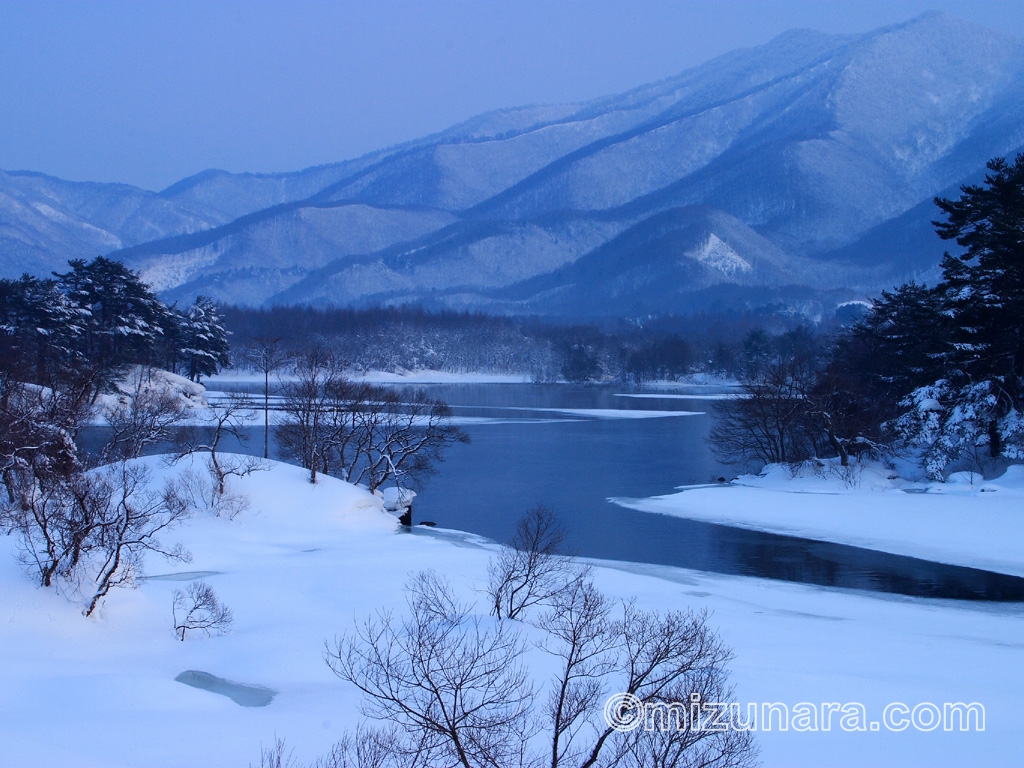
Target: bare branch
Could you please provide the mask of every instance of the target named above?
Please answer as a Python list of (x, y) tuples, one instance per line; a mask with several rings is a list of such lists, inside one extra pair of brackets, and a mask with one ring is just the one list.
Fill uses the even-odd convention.
[(522, 618), (531, 607), (549, 603), (569, 582), (586, 580), (589, 569), (558, 553), (564, 539), (564, 532), (554, 512), (543, 505), (538, 505), (527, 512), (517, 523), (516, 530), (509, 547), (501, 550), (489, 563), (487, 593), (490, 598), (492, 615), (514, 619)]
[(427, 765), (491, 766), (504, 768), (522, 764), (524, 744), (532, 732), (529, 712), (534, 696), (520, 661), (524, 648), (520, 635), (502, 623), (490, 625), (455, 599), (448, 584), (430, 572), (418, 574), (410, 584), (408, 594), (409, 618), (399, 620), (387, 612), (365, 623), (355, 634), (340, 641), (325, 654), (328, 664), (339, 677), (356, 685), (366, 695), (364, 713), (375, 720), (394, 723), (404, 733), (404, 750), (422, 755)]
[(233, 621), (233, 616), (231, 610), (219, 602), (212, 588), (203, 581), (190, 583), (185, 592), (176, 589), (172, 594), (172, 609), (175, 631), (183, 642), (186, 638), (186, 632), (190, 630), (198, 630), (209, 636), (214, 633), (221, 634), (228, 632)]

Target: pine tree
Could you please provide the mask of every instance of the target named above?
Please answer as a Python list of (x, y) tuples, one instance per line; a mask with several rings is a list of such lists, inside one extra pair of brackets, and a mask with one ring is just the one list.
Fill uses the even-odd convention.
[(80, 259), (69, 261), (71, 271), (57, 275), (58, 285), (75, 308), (79, 318), (76, 350), (99, 372), (98, 383), (110, 377), (123, 365), (133, 362), (149, 362), (157, 343), (163, 334), (167, 309), (137, 274), (118, 262), (102, 257), (98, 257), (89, 262)]
[(893, 292), (884, 291), (867, 315), (855, 324), (848, 337), (840, 341), (839, 348), (833, 359), (844, 364), (850, 372), (863, 378), (862, 388), (865, 397), (877, 402), (894, 416), (900, 400), (916, 388), (935, 381), (942, 376), (942, 353), (944, 339), (948, 337), (949, 317), (943, 313), (942, 297), (935, 290), (913, 283), (898, 286)]
[(935, 289), (945, 322), (936, 359), (941, 364), (940, 375), (930, 384), (916, 388), (904, 402), (909, 409), (898, 422), (905, 434), (926, 446), (925, 463), (931, 475), (939, 475), (949, 462), (986, 446), (989, 457), (1024, 458), (1024, 153), (1011, 165), (1001, 158), (990, 160), (984, 184), (962, 186), (959, 200), (935, 198), (946, 220), (933, 222), (941, 239), (953, 240), (965, 250), (957, 256), (946, 253), (942, 262), (943, 280)]
[[(958, 399), (963, 406), (972, 405), (975, 420), (983, 421), (992, 457), (1000, 454), (1006, 426), (1014, 433), (1024, 401), (1024, 154), (1019, 154), (1012, 166), (1000, 157), (989, 162), (984, 186), (964, 186), (959, 200), (936, 199), (948, 221), (935, 223), (940, 238), (954, 241), (967, 250), (960, 256), (945, 255), (942, 265), (944, 281), (937, 289), (943, 294), (946, 313), (952, 320), (952, 333), (946, 359), (951, 383), (959, 388)], [(1009, 415), (1011, 423), (1002, 423)]]
[(189, 378), (198, 383), (203, 375), (215, 375), (221, 367), (229, 364), (229, 353), (228, 333), (223, 326), (223, 319), (217, 306), (207, 296), (197, 296), (193, 305), (188, 308), (182, 317), (180, 331), (183, 345), (181, 351)]
[(74, 362), (74, 348), (79, 330), (77, 309), (58, 288), (55, 280), (42, 280), (26, 274), (17, 280), (0, 279), (0, 353), (5, 371), (15, 374), (23, 380), (43, 384), (54, 374)]

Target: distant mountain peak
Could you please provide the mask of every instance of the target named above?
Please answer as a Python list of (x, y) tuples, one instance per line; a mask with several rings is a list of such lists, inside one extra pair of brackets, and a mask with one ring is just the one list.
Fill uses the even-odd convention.
[(123, 185), (72, 183), (29, 172), (0, 174), (0, 271), (7, 276), (62, 268), (67, 259), (108, 252), (151, 277), (169, 299), (190, 300), (197, 292), (243, 304), (304, 303), (359, 305), (416, 302), (431, 306), (564, 315), (679, 312), (741, 293), (744, 308), (780, 295), (781, 286), (838, 292), (844, 302), (928, 271), (943, 252), (929, 222), (935, 216), (931, 199), (974, 177), (992, 156), (1013, 154), (1024, 145), (1024, 42), (944, 14), (933, 12), (862, 34), (838, 35), (791, 29), (758, 47), (733, 51), (663, 80), (579, 104), (513, 107), (476, 116), (443, 131), (346, 161), (288, 173), (240, 174), (208, 169), (155, 193)]

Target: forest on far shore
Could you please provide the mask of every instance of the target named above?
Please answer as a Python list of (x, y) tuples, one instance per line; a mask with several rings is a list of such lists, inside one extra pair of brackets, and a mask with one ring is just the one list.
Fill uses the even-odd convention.
[(823, 336), (864, 313), (866, 306), (845, 304), (841, 313), (812, 326), (804, 317), (769, 308), (753, 312), (715, 312), (655, 318), (645, 323), (620, 321), (612, 324), (573, 324), (538, 318), (497, 317), (480, 313), (426, 310), (416, 305), (360, 309), (281, 306), (262, 308), (227, 306), (221, 309), (234, 346), (244, 346), (256, 339), (279, 338), (282, 348), (297, 352), (315, 338), (331, 346), (353, 372), (434, 370), (454, 373), (477, 372), (521, 375), (537, 382), (567, 381), (576, 383), (617, 382), (637, 384), (658, 380), (673, 381), (697, 372), (730, 379), (743, 378), (746, 368), (744, 349), (774, 338), (783, 346), (814, 336)]

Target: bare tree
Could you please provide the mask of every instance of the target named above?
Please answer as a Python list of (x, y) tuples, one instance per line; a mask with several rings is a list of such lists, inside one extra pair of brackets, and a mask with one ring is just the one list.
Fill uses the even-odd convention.
[(5, 515), (20, 535), (21, 560), (38, 578), (41, 586), (50, 587), (62, 584), (74, 593), (86, 582), (93, 582), (84, 615), (91, 615), (100, 601), (113, 587), (133, 585), (142, 568), (142, 557), (145, 552), (157, 552), (173, 560), (185, 561), (190, 557), (180, 546), (162, 547), (157, 536), (188, 515), (188, 506), (178, 487), (170, 482), (157, 492), (149, 488), (149, 475), (144, 466), (122, 462), (102, 469), (74, 473), (55, 482), (37, 483), (17, 506), (10, 505)]
[(101, 458), (108, 462), (139, 458), (151, 447), (172, 440), (174, 428), (181, 423), (186, 414), (186, 407), (179, 395), (155, 377), (153, 369), (139, 367), (130, 375), (125, 383), (126, 391), (118, 396), (116, 403), (103, 411), (111, 430), (111, 436), (101, 453)]
[(491, 603), (491, 613), (498, 618), (521, 619), (532, 606), (548, 603), (562, 590), (575, 582), (580, 582), (588, 578), (589, 570), (558, 551), (564, 540), (565, 532), (553, 511), (544, 505), (537, 505), (528, 511), (517, 523), (515, 533), (507, 548), (503, 548), (489, 563), (487, 592)]
[(578, 765), (591, 749), (586, 737), (593, 739), (596, 729), (592, 720), (605, 692), (604, 680), (613, 670), (617, 639), (614, 635), (614, 625), (610, 618), (612, 603), (587, 580), (573, 579), (553, 596), (550, 609), (541, 618), (537, 625), (547, 632), (547, 637), (538, 645), (559, 660), (559, 669), (547, 699), (543, 716), (550, 729), (549, 766)]
[(318, 441), (321, 465), (324, 472), (353, 483), (359, 482), (358, 469), (369, 454), (369, 442), (375, 422), (372, 407), (374, 387), (349, 380), (340, 370), (327, 389), (327, 403), (321, 422), (321, 435)]
[(83, 474), (75, 440), (79, 428), (91, 412), (89, 404), (92, 384), (89, 380), (70, 380), (61, 389), (22, 384), (0, 376), (0, 476), (8, 493), (0, 503), (0, 530), (19, 532), (21, 540), (20, 559), (38, 578), (42, 586), (53, 586), (58, 578), (68, 577), (77, 567), (95, 524), (89, 484)]
[[(725, 666), (732, 656), (708, 625), (706, 613), (642, 611), (631, 601), (621, 605), (619, 618), (613, 604), (585, 580), (573, 580), (556, 593), (549, 608), (536, 625), (547, 633), (538, 646), (556, 659), (556, 671), (539, 717), (528, 715), (534, 696), (522, 666), (525, 648), (505, 620), (487, 627), (454, 597), (448, 585), (429, 573), (420, 575), (407, 586), (411, 618), (400, 621), (385, 613), (327, 652), (327, 662), (339, 677), (355, 684), (366, 695), (364, 715), (399, 727), (400, 740), (382, 749), (403, 766), (531, 766), (570, 767), (744, 768), (753, 764), (757, 752), (751, 734), (705, 728), (688, 715), (730, 702)], [(619, 727), (627, 720), (620, 711), (606, 712), (609, 692), (618, 693), (640, 712), (659, 706), (684, 718), (657, 732)]]
[(208, 468), (214, 483), (213, 494), (216, 498), (225, 499), (227, 478), (232, 476), (243, 477), (257, 471), (267, 470), (267, 465), (257, 457), (234, 454), (227, 456), (219, 452), (222, 440), (226, 437), (232, 437), (240, 443), (247, 442), (247, 437), (244, 431), (245, 421), (252, 412), (252, 404), (247, 396), (232, 393), (226, 401), (216, 402), (211, 401), (208, 405), (204, 435), (195, 429), (188, 429), (181, 441), (183, 445), (174, 460), (197, 453), (208, 453)]
[(283, 367), (289, 361), (289, 354), (281, 347), (282, 337), (257, 336), (243, 351), (244, 358), (264, 375), (264, 417), (265, 424), (264, 447), (264, 459), (269, 458), (269, 383), (271, 374)]
[[(642, 712), (658, 704), (690, 712), (695, 702), (726, 705), (733, 693), (726, 685), (726, 666), (732, 657), (731, 652), (708, 625), (706, 612), (672, 611), (665, 614), (640, 610), (631, 601), (622, 605), (622, 617), (613, 624), (615, 654), (613, 680), (614, 691), (630, 696)], [(749, 736), (694, 727), (690, 719), (661, 735), (649, 733), (646, 728), (637, 728), (644, 733), (624, 732), (607, 723), (602, 723), (589, 753), (578, 765), (582, 768), (598, 765), (661, 766), (672, 768), (687, 766), (717, 766), (735, 768), (752, 765), (756, 756), (756, 746)], [(709, 755), (717, 755), (714, 761), (704, 760)], [(608, 753), (601, 753), (609, 745)]]
[(7, 513), (15, 528), (21, 535), (20, 561), (39, 578), (40, 586), (53, 587), (57, 578), (72, 582), (85, 554), (95, 548), (97, 535), (103, 524), (103, 512), (109, 492), (109, 486), (90, 474), (76, 472), (69, 475), (34, 483), (21, 495), (19, 503)]
[(469, 443), (469, 437), (463, 430), (451, 424), (451, 409), (442, 401), (430, 398), (421, 390), (403, 396), (394, 390), (377, 387), (369, 390), (367, 401), (360, 413), (362, 420), (358, 422), (364, 460), (356, 480), (351, 477), (358, 465), (354, 465), (349, 477), (350, 482), (364, 481), (372, 492), (390, 480), (400, 487), (415, 487), (433, 472), (437, 462), (441, 460), (445, 449), (454, 442)]
[(209, 636), (214, 633), (221, 634), (228, 632), (233, 621), (233, 616), (231, 610), (219, 602), (212, 588), (203, 581), (190, 583), (185, 591), (175, 590), (172, 594), (172, 611), (175, 631), (181, 641), (185, 640), (187, 631), (198, 630)]
[(296, 379), (286, 386), (283, 407), (285, 418), (276, 433), (284, 454), (297, 460), (310, 471), (311, 482), (315, 482), (318, 473), (332, 474), (352, 483), (363, 483), (372, 491), (391, 481), (402, 487), (415, 486), (429, 475), (449, 444), (468, 441), (468, 436), (451, 422), (451, 411), (445, 403), (429, 398), (422, 390), (403, 396), (395, 390), (355, 383), (347, 379), (340, 360), (323, 347), (313, 347), (300, 356), (295, 366)]
[(310, 481), (314, 483), (328, 461), (329, 452), (326, 447), (335, 439), (331, 429), (338, 424), (335, 418), (338, 384), (344, 377), (338, 360), (325, 346), (317, 345), (308, 349), (295, 360), (295, 380), (288, 383), (284, 391), (283, 409), (286, 421), (278, 427), (276, 433), (285, 454), (299, 461), (310, 473)]
[(91, 474), (89, 480), (97, 484), (95, 539), (92, 548), (98, 566), (93, 577), (93, 593), (84, 612), (87, 617), (94, 612), (100, 601), (114, 587), (134, 585), (142, 570), (142, 557), (147, 552), (158, 553), (170, 560), (189, 561), (191, 556), (179, 545), (165, 548), (157, 538), (160, 534), (189, 515), (189, 506), (173, 484), (168, 483), (158, 492), (149, 488), (149, 474), (145, 467), (124, 462), (107, 469), (103, 475)]
[[(725, 666), (732, 656), (708, 626), (706, 613), (672, 612), (663, 615), (638, 609), (631, 601), (621, 605), (621, 618), (612, 620), (614, 605), (588, 581), (574, 581), (558, 593), (538, 624), (548, 634), (539, 647), (559, 660), (559, 666), (543, 712), (550, 743), (549, 766), (626, 766), (633, 767), (745, 766), (751, 764), (756, 753), (751, 735), (706, 729), (688, 718), (701, 703), (725, 703), (731, 700), (734, 692), (726, 684)], [(653, 705), (678, 718), (632, 730), (617, 730), (607, 721), (602, 706), (611, 691), (632, 697), (633, 704), (645, 712)]]
[[(651, 718), (650, 727), (639, 728), (628, 734), (619, 735), (617, 743), (613, 744), (613, 759), (622, 768), (745, 768), (756, 765), (758, 751), (752, 731), (730, 725), (728, 729), (719, 729), (714, 721), (723, 714), (721, 708), (731, 702), (734, 696), (732, 689), (722, 682), (723, 675), (708, 672), (673, 686), (655, 703), (658, 714)], [(699, 726), (693, 722), (691, 715), (696, 712), (704, 720)]]
[(745, 464), (749, 462), (774, 463), (799, 462), (815, 454), (815, 441), (808, 401), (804, 395), (809, 389), (809, 380), (801, 371), (786, 363), (773, 363), (765, 367), (755, 379), (745, 384), (741, 398), (721, 402), (715, 406), (716, 421), (709, 435), (712, 450), (722, 461), (732, 464)]
[(327, 650), (326, 661), (337, 676), (354, 684), (365, 694), (364, 715), (377, 721), (394, 723), (404, 735), (396, 750), (408, 758), (407, 764), (477, 766), (511, 767), (525, 765), (527, 740), (532, 733), (530, 710), (534, 695), (521, 663), (523, 640), (507, 623), (484, 621), (453, 596), (450, 586), (431, 572), (417, 574), (406, 589), (410, 618), (399, 619), (385, 612)]

